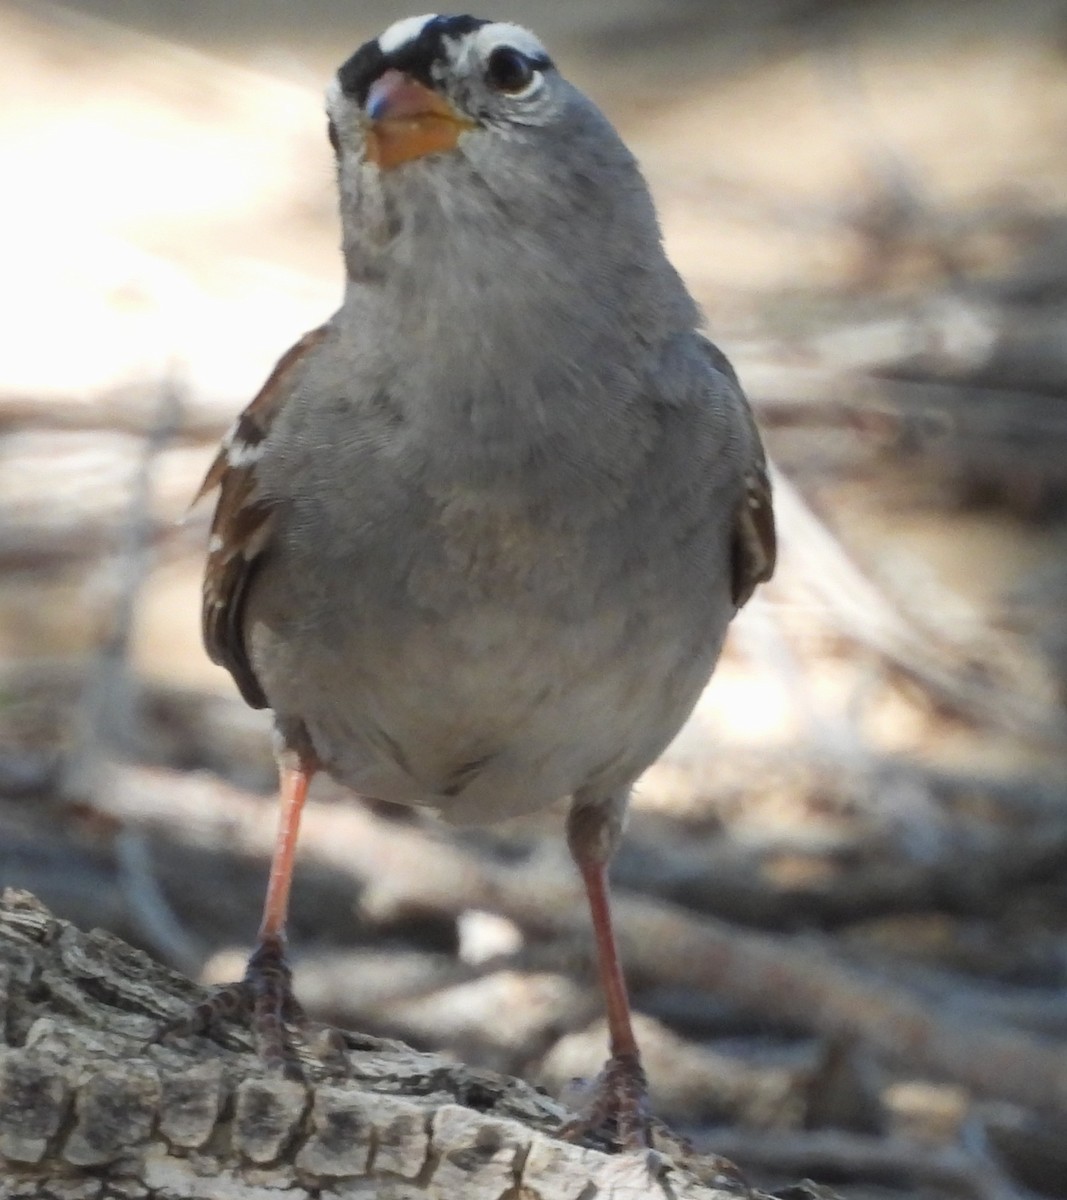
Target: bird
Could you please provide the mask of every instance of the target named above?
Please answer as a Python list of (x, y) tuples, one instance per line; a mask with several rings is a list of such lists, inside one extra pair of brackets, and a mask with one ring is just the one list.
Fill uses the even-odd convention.
[(203, 587), (202, 632), (208, 655), (228, 670), (249, 706), (272, 709), (281, 812), (258, 939), (243, 979), (226, 993), (249, 1017), (262, 1059), (277, 1068), (286, 1056), (287, 1025), (301, 1017), (287, 957), (286, 923), (300, 816), (312, 777), (320, 771), (363, 797), (429, 809), (457, 825), (487, 823), (569, 801), (565, 837), (588, 896), (611, 1053), (584, 1110), (563, 1131), (574, 1138), (607, 1127), (623, 1146), (648, 1145), (648, 1092), (611, 918), (608, 867), (622, 835), (632, 786), (684, 724), (714, 669), (730, 619), (775, 568), (775, 527), (766, 456), (750, 409), (729, 359), (705, 336), (701, 312), (666, 255), (652, 196), (633, 155), (600, 109), (563, 76), (536, 35), (512, 22), (431, 13), (399, 20), (344, 61), (326, 90), (327, 127), (336, 162), (345, 282), (339, 311), (288, 350), (224, 439), (198, 495), (217, 492)]

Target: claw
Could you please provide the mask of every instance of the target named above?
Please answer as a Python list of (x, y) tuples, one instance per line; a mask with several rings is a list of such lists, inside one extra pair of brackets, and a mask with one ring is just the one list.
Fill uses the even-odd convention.
[(287, 1025), (302, 1032), (306, 1022), (304, 1011), (292, 991), (292, 972), (286, 960), (282, 941), (277, 938), (264, 938), (249, 959), (244, 978), (239, 982), (222, 986), (184, 1016), (167, 1022), (159, 1028), (153, 1040), (158, 1042), (167, 1036), (211, 1035), (223, 1021), (246, 1022), (252, 1033), (257, 1053), (270, 1072), (302, 1076)]
[(651, 1149), (651, 1116), (649, 1107), (646, 1077), (638, 1056), (618, 1054), (612, 1057), (589, 1089), (589, 1094), (579, 1114), (560, 1128), (557, 1135), (564, 1140), (576, 1141), (588, 1136), (606, 1137), (626, 1151), (645, 1151)]

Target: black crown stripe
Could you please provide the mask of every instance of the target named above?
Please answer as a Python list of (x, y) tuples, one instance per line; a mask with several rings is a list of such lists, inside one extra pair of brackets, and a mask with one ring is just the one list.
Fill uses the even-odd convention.
[[(402, 71), (428, 87), (436, 86), (431, 67), (445, 59), (445, 40), (463, 37), (492, 22), (488, 19), (462, 15), (450, 16), (438, 16), (427, 22), (418, 35), (389, 54), (383, 53), (377, 38), (367, 41), (340, 67), (337, 76), (342, 92), (362, 106), (373, 83), (389, 68)], [(539, 56), (530, 60), (540, 69), (552, 67), (551, 59)]]

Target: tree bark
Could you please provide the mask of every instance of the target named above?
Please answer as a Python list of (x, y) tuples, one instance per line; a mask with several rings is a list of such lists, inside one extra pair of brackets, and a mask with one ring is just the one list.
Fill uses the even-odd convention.
[(725, 1161), (687, 1154), (677, 1144), (643, 1155), (609, 1153), (560, 1141), (551, 1134), (566, 1114), (562, 1106), (521, 1082), (411, 1050), (402, 1044), (346, 1034), (320, 1055), (301, 1049), (304, 1081), (265, 1073), (242, 1030), (234, 1030), (223, 1044), (200, 1037), (155, 1039), (161, 1021), (181, 1015), (204, 994), (201, 989), (100, 930), (87, 934), (55, 918), (28, 893), (7, 890), (0, 903), (0, 1200), (72, 1200), (107, 1195), (137, 1200), (262, 1200), (283, 1191), (289, 1200), (374, 1196), (387, 1200), (569, 1200), (669, 1198), (673, 1200), (759, 1200)]

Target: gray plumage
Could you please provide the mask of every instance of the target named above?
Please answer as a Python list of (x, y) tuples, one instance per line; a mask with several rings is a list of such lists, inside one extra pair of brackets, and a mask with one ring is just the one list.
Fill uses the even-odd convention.
[(347, 286), (341, 310), (287, 358), (242, 420), (206, 482), (223, 484), (205, 593), (205, 634), (211, 655), (231, 668), (248, 699), (273, 708), (284, 740), (310, 746), (324, 770), (362, 794), (437, 808), (450, 821), (488, 821), (539, 808), (565, 796), (617, 803), (683, 724), (713, 669), (729, 619), (773, 563), (773, 525), (759, 439), (733, 371), (700, 332), (697, 308), (664, 253), (652, 201), (633, 157), (595, 106), (548, 66), (530, 98), (494, 95), (481, 80), (492, 29), (485, 25), (477, 36), (439, 39), (433, 84), (475, 124), (448, 153), (428, 154), (387, 172), (365, 161), (366, 114), (338, 77), (327, 104), (336, 141)]

